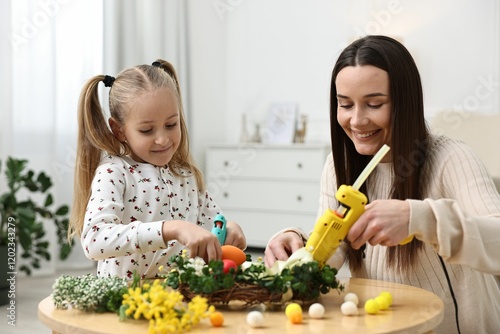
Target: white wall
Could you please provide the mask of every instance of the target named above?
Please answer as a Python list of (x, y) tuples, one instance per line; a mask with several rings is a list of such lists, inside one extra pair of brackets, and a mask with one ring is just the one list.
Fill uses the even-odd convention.
[(366, 34), (384, 34), (399, 38), (413, 54), (421, 73), (424, 86), (426, 113), (428, 118), (445, 109), (490, 113), (500, 112), (499, 100), (500, 28), (500, 6), (496, 0), (477, 1), (469, 0), (414, 1), (402, 0), (342, 1), (320, 0), (216, 0), (208, 2), (191, 1), (191, 70), (192, 122), (191, 141), (197, 160), (204, 161), (203, 149), (209, 141), (237, 142), (240, 135), (241, 114), (246, 113), (250, 123), (264, 122), (270, 103), (286, 101), (298, 103), (300, 111), (310, 115), (309, 141), (329, 141), (328, 115), (330, 74), (339, 52), (353, 39)]
[(193, 154), (199, 165), (204, 166), (204, 152), (207, 142), (220, 142), (225, 141), (226, 133), (230, 127), (226, 120), (226, 110), (225, 106), (226, 96), (226, 65), (227, 29), (226, 22), (220, 17), (214, 7), (212, 1), (188, 1), (188, 17), (188, 35), (190, 39), (189, 47), (190, 63), (189, 83), (190, 95), (189, 125), (190, 145)]

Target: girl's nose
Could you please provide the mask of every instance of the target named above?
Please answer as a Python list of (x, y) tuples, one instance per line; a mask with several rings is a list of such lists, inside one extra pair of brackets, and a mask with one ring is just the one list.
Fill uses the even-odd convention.
[(156, 137), (155, 142), (155, 144), (162, 146), (168, 143), (168, 136), (164, 135), (159, 135), (161, 136)]

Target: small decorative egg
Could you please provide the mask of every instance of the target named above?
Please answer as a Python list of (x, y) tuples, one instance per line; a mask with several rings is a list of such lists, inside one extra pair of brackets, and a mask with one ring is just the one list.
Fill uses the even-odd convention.
[(262, 326), (264, 322), (264, 318), (262, 313), (258, 311), (252, 311), (247, 314), (246, 320), (249, 326), (253, 328), (257, 328)]
[(293, 324), (301, 324), (303, 320), (303, 314), (302, 310), (293, 310), (288, 317), (289, 321)]
[(376, 300), (374, 299), (368, 299), (365, 303), (364, 307), (365, 311), (369, 314), (376, 314), (379, 312), (380, 308), (380, 307)]
[(297, 303), (291, 303), (287, 305), (285, 309), (285, 313), (287, 317), (292, 324), (298, 324), (302, 323), (303, 319), (303, 313), (301, 305)]
[(344, 298), (344, 301), (351, 301), (355, 303), (357, 307), (358, 304), (359, 306), (359, 301), (358, 296), (354, 293), (347, 293)]
[(380, 293), (380, 296), (385, 296), (389, 303), (388, 307), (389, 306), (393, 305), (392, 304), (392, 302), (393, 298), (391, 293), (387, 291), (384, 291)]
[(212, 326), (216, 327), (220, 327), (222, 326), (224, 321), (224, 317), (222, 313), (218, 311), (212, 313), (209, 318), (212, 325)]
[(287, 317), (290, 317), (291, 314), (297, 311), (298, 311), (302, 312), (302, 308), (300, 304), (296, 303), (290, 303), (286, 306), (285, 311), (285, 313)]
[(314, 319), (322, 319), (325, 313), (325, 309), (323, 305), (319, 303), (315, 303), (311, 305), (310, 306), (308, 312), (309, 316)]
[(233, 260), (227, 259), (222, 259), (223, 265), (223, 272), (225, 273), (229, 273), (231, 268), (235, 271), (237, 270), (237, 266), (235, 262)]
[(242, 250), (235, 246), (231, 245), (224, 245), (220, 248), (222, 248), (222, 259), (229, 259), (235, 262), (237, 266), (238, 266), (245, 262), (246, 260), (246, 255)]
[(378, 303), (380, 310), (385, 310), (389, 308), (390, 304), (390, 302), (387, 296), (385, 295), (380, 295), (375, 298), (375, 301)]
[(343, 303), (340, 308), (343, 315), (349, 316), (358, 315), (358, 308), (356, 304), (352, 301), (347, 301)]

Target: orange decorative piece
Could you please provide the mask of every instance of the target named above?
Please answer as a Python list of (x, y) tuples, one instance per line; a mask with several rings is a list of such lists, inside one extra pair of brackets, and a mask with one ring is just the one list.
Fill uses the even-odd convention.
[(220, 327), (223, 325), (224, 321), (224, 317), (222, 313), (218, 311), (214, 312), (210, 315), (210, 321), (213, 327)]
[(246, 255), (242, 250), (235, 246), (231, 245), (224, 245), (220, 248), (222, 248), (222, 259), (229, 259), (235, 262), (237, 266), (238, 266), (245, 262), (246, 260)]

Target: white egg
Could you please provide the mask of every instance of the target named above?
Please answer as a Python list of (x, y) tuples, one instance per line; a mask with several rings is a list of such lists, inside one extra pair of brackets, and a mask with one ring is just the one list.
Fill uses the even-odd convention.
[(356, 304), (352, 301), (346, 301), (340, 307), (342, 314), (349, 316), (356, 315), (358, 314), (358, 308)]
[(249, 326), (253, 328), (261, 327), (262, 326), (264, 322), (264, 318), (262, 313), (258, 311), (252, 311), (247, 314), (246, 320)]
[(353, 302), (357, 305), (359, 305), (359, 301), (358, 296), (354, 293), (347, 293), (344, 298), (344, 301), (351, 301)]
[(314, 319), (322, 319), (325, 313), (325, 309), (323, 305), (319, 303), (315, 303), (309, 306), (308, 312), (309, 316)]

